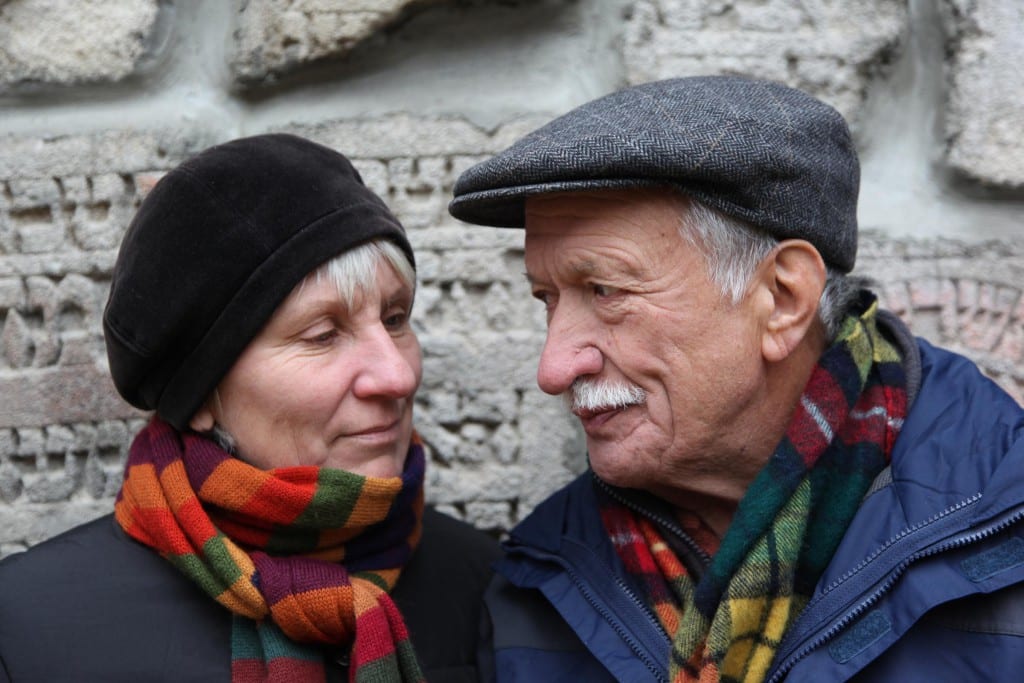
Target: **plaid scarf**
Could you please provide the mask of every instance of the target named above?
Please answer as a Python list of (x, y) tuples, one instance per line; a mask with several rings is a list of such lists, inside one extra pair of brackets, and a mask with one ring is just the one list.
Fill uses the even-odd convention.
[(674, 683), (689, 681), (740, 681), (751, 683), (764, 680), (783, 636), (805, 605), (875, 476), (885, 467), (907, 409), (906, 382), (898, 349), (883, 337), (876, 327), (877, 303), (871, 294), (863, 293), (858, 313), (847, 317), (835, 343), (825, 351), (804, 390), (784, 438), (747, 491), (719, 547), (713, 533), (695, 517), (680, 519), (685, 532), (712, 559), (705, 574), (695, 582), (656, 524), (606, 495), (602, 503), (602, 520), (629, 574), (636, 579), (660, 622), (671, 638), (670, 679)]
[(263, 471), (245, 463), (201, 436), (179, 432), (155, 416), (132, 443), (123, 485), (115, 505), (115, 518), (128, 534), (161, 554), (233, 614), (231, 649), (233, 682), (324, 680), (324, 646), (349, 649), (351, 682), (419, 681), (423, 679), (401, 615), (388, 594), (418, 542), (422, 525), (424, 452), (415, 435), (402, 477), (370, 478), (331, 468), (292, 467)]

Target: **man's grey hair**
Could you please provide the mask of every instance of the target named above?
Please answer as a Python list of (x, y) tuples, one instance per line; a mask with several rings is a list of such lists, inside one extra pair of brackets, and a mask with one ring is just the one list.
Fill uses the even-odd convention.
[[(734, 218), (685, 196), (687, 206), (681, 217), (679, 232), (682, 238), (705, 256), (709, 277), (720, 289), (721, 294), (735, 304), (741, 300), (760, 262), (771, 253), (779, 241), (767, 233), (741, 220)], [(828, 341), (832, 341), (838, 333), (847, 310), (867, 281), (861, 278), (849, 276), (834, 268), (826, 265), (826, 281), (818, 306), (818, 316), (826, 330)]]

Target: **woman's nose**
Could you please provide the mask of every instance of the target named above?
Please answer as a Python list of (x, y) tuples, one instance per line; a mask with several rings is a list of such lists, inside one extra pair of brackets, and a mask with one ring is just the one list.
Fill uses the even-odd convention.
[(396, 338), (381, 324), (377, 329), (371, 331), (355, 351), (362, 366), (353, 385), (353, 393), (362, 398), (378, 397), (403, 398), (411, 396), (417, 390), (421, 376), (421, 360), (419, 344), (414, 334), (409, 330)]

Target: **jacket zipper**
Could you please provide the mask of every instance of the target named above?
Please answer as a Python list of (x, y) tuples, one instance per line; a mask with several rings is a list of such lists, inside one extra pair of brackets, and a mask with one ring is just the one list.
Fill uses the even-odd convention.
[[(609, 611), (603, 607), (585, 584), (571, 568), (565, 567), (566, 571), (585, 599), (605, 620), (628, 646), (657, 680), (662, 683), (668, 683), (668, 679), (657, 664), (644, 654), (639, 644)], [(641, 611), (650, 619), (649, 613), (636, 596), (616, 577), (616, 584), (637, 606), (641, 607)], [(659, 631), (664, 633), (659, 624), (654, 622)]]
[[(793, 654), (771, 674), (765, 683), (778, 683), (801, 660), (833, 638), (876, 603), (888, 592), (911, 564), (925, 558), (981, 541), (998, 533), (1024, 519), (1024, 507), (1019, 507), (1012, 512), (1005, 514), (1003, 518), (978, 531), (961, 535), (912, 554), (908, 556), (889, 572), (889, 576), (880, 587), (866, 597), (831, 627), (808, 644)], [(927, 521), (908, 529), (889, 540), (882, 548), (886, 548), (907, 535), (925, 527), (981, 499), (982, 495), (979, 493), (943, 511)], [(878, 550), (855, 568), (834, 581), (822, 594), (827, 594), (872, 562), (879, 555)]]
[[(520, 544), (506, 547), (509, 550), (541, 560), (553, 562), (562, 568), (587, 602), (611, 627), (655, 678), (659, 683), (668, 683), (667, 677), (656, 662), (646, 655), (638, 640), (634, 638), (615, 616), (601, 603), (570, 564), (562, 557), (543, 552)], [(665, 637), (665, 646), (671, 648), (671, 642), (664, 630), (640, 599), (619, 578), (615, 577), (616, 585), (640, 611), (651, 625)]]
[(595, 474), (592, 478), (604, 492), (621, 504), (639, 514), (644, 516), (670, 531), (694, 552), (701, 560), (705, 569), (711, 562), (711, 558), (675, 521), (648, 510), (621, 495)]

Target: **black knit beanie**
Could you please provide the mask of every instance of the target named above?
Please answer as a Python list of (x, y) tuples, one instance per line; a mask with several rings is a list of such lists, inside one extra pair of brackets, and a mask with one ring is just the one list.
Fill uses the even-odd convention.
[(338, 254), (378, 237), (395, 242), (414, 265), (413, 255), (401, 225), (344, 156), (324, 146), (292, 135), (272, 134), (239, 139), (207, 149), (165, 175), (145, 199), (123, 238), (102, 323), (111, 373), (118, 392), (135, 407), (155, 411), (175, 427), (182, 430), (286, 296), (307, 275)]

